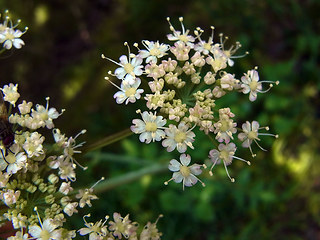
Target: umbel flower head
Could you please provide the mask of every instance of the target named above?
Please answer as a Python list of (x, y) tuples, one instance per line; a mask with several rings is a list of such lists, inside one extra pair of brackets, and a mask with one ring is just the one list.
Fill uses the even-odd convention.
[[(93, 187), (76, 192), (71, 195), (73, 189), (71, 183), (76, 181), (76, 171), (77, 165), (84, 169), (76, 160), (76, 154), (82, 152), (78, 149), (85, 143), (76, 143), (77, 138), (86, 132), (82, 130), (76, 137), (66, 137), (59, 129), (55, 128), (54, 120), (62, 114), (63, 110), (59, 113), (55, 108), (49, 107), (48, 97), (46, 107), (39, 104), (33, 104), (24, 100), (19, 104), (18, 85), (10, 84), (0, 88), (3, 97), (2, 108), (7, 104), (11, 104), (16, 114), (8, 113), (8, 125), (11, 129), (0, 132), (0, 145), (1, 149), (0, 160), (0, 198), (3, 211), (3, 220), (11, 221), (14, 229), (23, 229), (16, 235), (17, 239), (24, 239), (27, 232), (34, 239), (70, 239), (75, 237), (75, 231), (64, 228), (64, 223), (68, 217), (78, 212), (77, 207), (82, 208), (86, 205), (91, 206), (91, 201), (97, 199), (93, 192)], [(37, 130), (42, 127), (53, 134), (52, 140), (47, 139)], [(11, 145), (5, 144), (4, 139), (8, 131), (13, 137)], [(19, 109), (14, 109), (17, 103)], [(11, 125), (15, 125), (14, 129)]]
[[(149, 143), (162, 140), (162, 146), (169, 152), (176, 150), (180, 153), (184, 153), (193, 149), (197, 134), (201, 131), (212, 141), (214, 146), (220, 146), (211, 151), (210, 157), (213, 161), (213, 165), (221, 161), (227, 166), (235, 156), (237, 127), (239, 124), (235, 115), (230, 107), (226, 106), (220, 109), (216, 107), (218, 102), (223, 103), (226, 96), (233, 92), (244, 95), (248, 94), (250, 102), (254, 102), (260, 94), (268, 92), (278, 81), (266, 81), (260, 79), (257, 66), (240, 76), (236, 76), (231, 69), (237, 64), (236, 59), (247, 56), (248, 52), (239, 55), (235, 54), (241, 47), (239, 41), (228, 47), (228, 36), (221, 34), (215, 39), (213, 26), (210, 27), (211, 33), (208, 38), (204, 37), (204, 30), (198, 27), (192, 32), (184, 26), (183, 18), (179, 17), (180, 27), (176, 28), (167, 17), (170, 32), (167, 36), (168, 42), (162, 43), (156, 40), (142, 40), (142, 46), (137, 43), (132, 44), (136, 49), (135, 53), (130, 49), (129, 44), (125, 43), (128, 49), (128, 56), (122, 55), (118, 63), (102, 55), (102, 57), (118, 65), (114, 72), (109, 71), (109, 75), (116, 77), (120, 84), (111, 83), (121, 90), (114, 95), (118, 104), (133, 104), (139, 101), (145, 103), (146, 108), (155, 112), (138, 110), (142, 115), (142, 119), (133, 119), (131, 129), (135, 134), (140, 134), (139, 138), (141, 142)], [(251, 142), (257, 143), (260, 139), (257, 134), (256, 122), (251, 130), (247, 124), (243, 128), (238, 138), (243, 142), (242, 147), (251, 149)], [(178, 171), (172, 179), (179, 180), (184, 179), (190, 186), (188, 178), (177, 177)], [(267, 89), (262, 88), (264, 84), (270, 85)], [(148, 84), (140, 84), (144, 82)], [(277, 135), (267, 134), (273, 136)]]
[(6, 10), (4, 16), (2, 16), (2, 21), (4, 21), (0, 23), (0, 43), (3, 43), (3, 47), (8, 50), (14, 47), (18, 49), (19, 49), (25, 44), (23, 40), (19, 38), (28, 30), (27, 26), (23, 32), (17, 28), (21, 21), (20, 19), (18, 20), (16, 24), (14, 24), (9, 16), (9, 12), (10, 11)]

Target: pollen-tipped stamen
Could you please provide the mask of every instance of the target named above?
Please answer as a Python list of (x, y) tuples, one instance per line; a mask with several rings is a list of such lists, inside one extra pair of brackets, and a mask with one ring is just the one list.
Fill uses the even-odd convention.
[[(123, 65), (117, 62), (112, 59), (107, 57), (103, 54), (101, 54), (101, 58), (104, 59), (108, 60), (117, 65), (121, 67), (123, 67)], [(109, 70), (108, 74), (110, 72)]]
[(213, 176), (213, 174), (212, 170), (216, 164), (218, 159), (217, 158), (211, 167), (209, 171), (209, 175), (212, 176)]
[(106, 80), (110, 82), (113, 86), (117, 88), (118, 90), (123, 91), (122, 89), (115, 84), (107, 77), (105, 77)]
[(230, 177), (227, 167), (227, 165), (225, 161), (223, 161), (224, 165), (227, 175), (229, 178), (231, 182), (235, 182), (235, 179)]

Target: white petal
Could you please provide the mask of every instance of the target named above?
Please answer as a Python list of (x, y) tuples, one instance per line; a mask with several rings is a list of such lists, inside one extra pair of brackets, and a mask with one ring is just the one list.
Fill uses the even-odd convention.
[(6, 40), (3, 45), (6, 49), (11, 49), (12, 45), (12, 44), (11, 40)]
[(185, 180), (184, 185), (189, 187), (197, 183), (198, 180), (194, 175), (190, 174), (189, 176), (185, 178)]
[(39, 226), (35, 225), (31, 226), (30, 226), (28, 231), (29, 235), (30, 233), (32, 237), (39, 238), (42, 231), (42, 230)]
[(51, 232), (58, 227), (57, 226), (57, 225), (54, 224), (52, 219), (46, 219), (45, 221), (44, 219), (43, 225), (43, 229), (48, 230), (50, 232)]
[(192, 174), (197, 175), (201, 174), (202, 172), (201, 167), (202, 166), (198, 164), (194, 164), (188, 168), (190, 169), (190, 170)]
[(181, 164), (175, 159), (172, 159), (170, 162), (168, 167), (170, 171), (171, 171), (175, 172), (180, 170), (180, 168)]
[(77, 231), (81, 234), (79, 235), (85, 235), (93, 231), (89, 228), (82, 228), (79, 230)]
[(189, 154), (182, 154), (180, 155), (180, 159), (181, 163), (185, 166), (188, 166), (190, 164), (191, 160), (191, 158)]
[(23, 40), (19, 39), (14, 39), (13, 42), (14, 47), (18, 49), (19, 49), (25, 44)]
[(183, 178), (184, 178), (180, 172), (174, 172), (173, 175), (173, 180), (177, 183), (178, 183), (182, 182)]
[(256, 121), (252, 121), (252, 131), (257, 132), (259, 128), (259, 123)]
[(187, 148), (187, 145), (184, 143), (177, 143), (177, 149), (179, 153), (182, 153), (186, 152)]
[(124, 65), (128, 63), (128, 59), (126, 55), (122, 55), (119, 59), (122, 65)]
[(150, 133), (148, 132), (144, 132), (140, 134), (139, 139), (142, 143), (143, 142), (150, 143), (152, 138), (151, 137)]

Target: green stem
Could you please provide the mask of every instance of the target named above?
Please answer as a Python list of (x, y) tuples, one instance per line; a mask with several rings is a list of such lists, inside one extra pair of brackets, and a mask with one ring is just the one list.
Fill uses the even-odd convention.
[(87, 147), (83, 148), (82, 152), (84, 153), (98, 149), (104, 147), (113, 143), (121, 140), (133, 134), (133, 132), (128, 128), (112, 135), (108, 136), (93, 143), (88, 145)]
[(167, 164), (165, 165), (156, 164), (149, 167), (145, 167), (145, 168), (122, 175), (121, 176), (108, 179), (100, 183), (94, 188), (94, 192), (95, 194), (107, 191), (121, 185), (129, 183), (141, 178), (142, 177), (146, 175), (159, 173), (164, 171), (168, 168)]

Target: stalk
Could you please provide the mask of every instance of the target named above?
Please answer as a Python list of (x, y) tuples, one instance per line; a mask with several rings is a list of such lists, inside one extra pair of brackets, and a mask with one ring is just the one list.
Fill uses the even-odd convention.
[(133, 132), (128, 128), (112, 135), (110, 135), (95, 142), (91, 144), (90, 144), (82, 149), (82, 152), (85, 153), (96, 150), (109, 145), (113, 143), (121, 140), (133, 134)]

